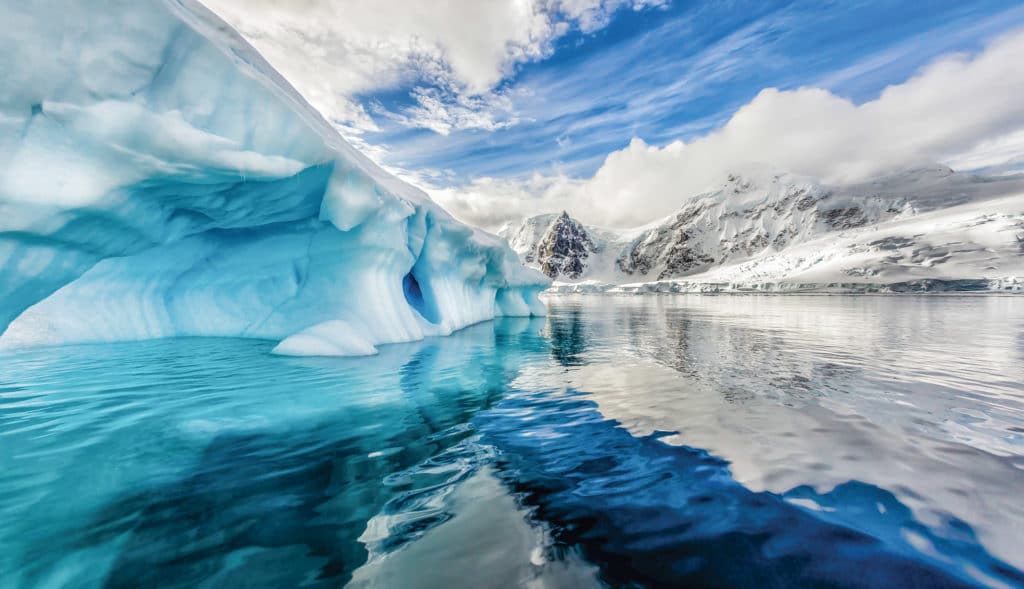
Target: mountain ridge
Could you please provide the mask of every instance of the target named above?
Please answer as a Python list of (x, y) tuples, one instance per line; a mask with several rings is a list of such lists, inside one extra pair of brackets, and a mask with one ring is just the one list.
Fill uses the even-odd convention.
[[(966, 283), (956, 281), (993, 281), (993, 289), (1014, 289), (1024, 275), (1024, 175), (991, 177), (959, 173), (943, 166), (908, 170), (854, 184), (830, 185), (790, 174), (730, 174), (718, 189), (687, 198), (675, 213), (640, 228), (615, 230), (587, 225), (565, 213), (533, 216), (516, 225), (508, 224), (499, 232), (526, 263), (556, 279), (555, 290), (671, 290), (676, 287), (637, 286), (665, 282), (685, 282), (694, 286), (683, 290), (700, 290), (712, 285), (734, 285), (741, 290), (753, 285), (806, 285), (798, 290), (828, 289), (830, 285), (922, 284), (924, 290)], [(537, 249), (543, 239), (567, 246), (544, 251)], [(569, 272), (564, 271), (564, 259), (573, 261)]]

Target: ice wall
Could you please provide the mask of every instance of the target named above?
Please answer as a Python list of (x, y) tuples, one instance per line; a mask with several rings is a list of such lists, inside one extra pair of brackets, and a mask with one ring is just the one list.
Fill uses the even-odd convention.
[(0, 346), (122, 340), (189, 335), (278, 338), (280, 353), (368, 353), (377, 345), (445, 333), (494, 316), (544, 313), (536, 294), (548, 284), (544, 276), (525, 268), (502, 240), (460, 224), (421, 192), (387, 174), (346, 143), (242, 38), (205, 8), (191, 0), (110, 0), (101, 8), (68, 0), (35, 0), (30, 3), (0, 3), (0, 69), (6, 77), (0, 91)]

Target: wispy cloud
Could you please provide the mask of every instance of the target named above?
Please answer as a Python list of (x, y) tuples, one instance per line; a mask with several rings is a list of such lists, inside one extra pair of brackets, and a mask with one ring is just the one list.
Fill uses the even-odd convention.
[[(905, 154), (997, 166), (1020, 144), (1011, 119), (973, 119), (980, 107), (961, 100), (954, 113), (928, 101), (960, 90), (965, 82), (946, 79), (953, 91), (930, 87), (935, 96), (917, 96), (901, 104), (886, 87), (915, 87), (910, 77), (943, 53), (975, 54), (992, 37), (1024, 24), (1024, 6), (1004, 0), (934, 0), (927, 9), (894, 0), (816, 3), (742, 0), (708, 4), (662, 0), (454, 0), (438, 4), (400, 0), (300, 0), (283, 4), (270, 0), (208, 0), (247, 36), (356, 146), (399, 175), (427, 188), (469, 221), (491, 225), (501, 218), (570, 206), (584, 208), (599, 222), (619, 225), (640, 222), (675, 207), (688, 192), (704, 188), (711, 174), (742, 159), (774, 159), (777, 165), (824, 174), (839, 174), (814, 158), (831, 158), (849, 174), (862, 173), (881, 153), (895, 162), (909, 161)], [(885, 111), (907, 103), (907, 120), (866, 114)], [(1020, 76), (1019, 63), (1005, 63), (1004, 80)], [(1007, 114), (985, 101), (993, 97), (980, 95), (986, 113)], [(808, 152), (786, 148), (795, 141), (814, 147)], [(925, 111), (936, 120), (913, 123)], [(864, 137), (870, 133), (885, 140), (876, 143)], [(855, 151), (867, 144), (876, 154)], [(998, 98), (1007, 91), (989, 89)]]
[(402, 126), (429, 130), (446, 137), (454, 130), (479, 130), (491, 132), (516, 125), (520, 120), (513, 107), (507, 92), (493, 91), (480, 95), (466, 95), (450, 88), (417, 86), (410, 92), (416, 103), (405, 108), (400, 112), (392, 112), (377, 103), (372, 109), (375, 114), (388, 119)]
[(980, 5), (964, 4), (963, 9), (967, 12), (959, 18), (952, 18), (936, 27), (914, 34), (903, 40), (871, 53), (847, 66), (836, 69), (808, 82), (808, 86), (825, 88), (841, 94), (857, 98), (882, 87), (894, 78), (903, 77), (914, 70), (919, 64), (935, 55), (970, 48), (977, 48), (978, 44), (1016, 26), (1024, 25), (1024, 5), (1012, 5), (993, 14), (986, 14)]
[(390, 163), (408, 168), (430, 166), (435, 162), (487, 176), (528, 173), (541, 169), (563, 168), (571, 173), (591, 173), (608, 152), (623, 147), (634, 134), (657, 140), (685, 130), (703, 132), (723, 119), (716, 109), (742, 104), (738, 96), (734, 103), (718, 105), (709, 117), (702, 112), (689, 117), (678, 116), (688, 102), (702, 98), (715, 84), (727, 82), (734, 74), (754, 68), (767, 67), (773, 58), (766, 40), (786, 16), (769, 13), (754, 22), (716, 38), (697, 37), (695, 17), (685, 13), (666, 20), (652, 30), (609, 46), (570, 65), (524, 72), (504, 95), (519, 123), (515, 128), (497, 127), (498, 133), (461, 132), (445, 129), (451, 135), (413, 134), (392, 127), (380, 135), (394, 145)]
[[(474, 182), (462, 188), (435, 191), (438, 199), (470, 222), (493, 226), (498, 211), (510, 215), (514, 206), (524, 205), (519, 214), (568, 208), (585, 221), (603, 225), (626, 227), (643, 224), (676, 210), (687, 197), (711, 188), (729, 173), (752, 165), (819, 178), (828, 182), (847, 182), (908, 167), (929, 165), (941, 161), (988, 167), (1021, 161), (1021, 133), (1024, 129), (1024, 74), (1019, 57), (1024, 54), (1024, 29), (999, 38), (977, 55), (955, 53), (934, 61), (906, 80), (886, 87), (876, 99), (859, 104), (822, 88), (766, 89), (736, 111), (722, 127), (685, 142), (678, 140), (659, 147), (635, 138), (626, 148), (610, 153), (591, 179), (570, 181), (560, 175), (531, 177), (519, 182)], [(529, 200), (524, 194), (540, 194), (540, 200)]]
[[(391, 162), (409, 167), (445, 165), (456, 169), (465, 181), (475, 176), (525, 175), (556, 166), (577, 175), (592, 174), (607, 153), (622, 148), (635, 136), (656, 144), (698, 136), (723, 124), (735, 110), (752, 99), (764, 87), (791, 89), (807, 86), (827, 88), (858, 102), (874, 98), (886, 85), (903, 79), (936, 56), (951, 51), (975, 50), (987, 39), (1024, 22), (1024, 9), (1004, 2), (934, 3), (930, 12), (872, 2), (817, 8), (809, 4), (732, 3), (729, 10), (716, 10), (714, 5), (694, 5), (675, 9), (656, 20), (646, 21), (638, 33), (610, 40), (597, 39), (594, 51), (565, 50), (543, 63), (527, 66), (515, 79), (508, 96), (519, 124), (489, 133), (451, 131), (448, 137), (410, 134), (388, 126), (376, 135), (394, 145)], [(876, 20), (891, 14), (903, 20), (880, 29)]]
[[(626, 8), (637, 10), (664, 5), (667, 0), (452, 0), (441, 2), (411, 2), (404, 0), (205, 0), (206, 4), (241, 32), (316, 108), (348, 134), (379, 130), (373, 115), (386, 115), (396, 125), (432, 130), (443, 135), (454, 129), (481, 129), (492, 131), (517, 123), (498, 85), (514, 73), (516, 65), (549, 57), (554, 41), (573, 30), (593, 32), (607, 25), (616, 11)], [(380, 105), (370, 113), (363, 99), (370, 93), (408, 87), (413, 103), (393, 110)]]

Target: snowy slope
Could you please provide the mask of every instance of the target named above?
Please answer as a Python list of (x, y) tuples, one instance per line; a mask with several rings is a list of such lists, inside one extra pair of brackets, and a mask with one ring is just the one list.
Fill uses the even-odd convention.
[(101, 9), (69, 0), (40, 0), (26, 3), (0, 3), (0, 68), (5, 74), (0, 103), (0, 345), (121, 340), (185, 335), (242, 336), (282, 340), (280, 353), (369, 353), (378, 343), (405, 341), (453, 330), (501, 314), (543, 313), (536, 294), (549, 283), (541, 274), (524, 268), (502, 240), (458, 223), (421, 192), (393, 178), (352, 148), (235, 32), (194, 0), (110, 0)]
[[(951, 288), (990, 289), (1019, 289), (1024, 277), (1024, 177), (987, 178), (954, 173), (945, 167), (909, 171), (857, 185), (825, 186), (811, 180), (784, 174), (751, 173), (730, 176), (719, 190), (689, 199), (677, 213), (646, 227), (617, 233), (580, 224), (580, 229), (599, 245), (600, 251), (577, 276), (557, 275), (556, 289), (564, 291), (626, 290), (635, 291), (838, 289), (861, 290), (886, 285), (910, 289)], [(517, 238), (511, 243), (527, 263), (543, 266), (543, 255), (528, 261), (522, 252), (537, 250), (530, 237), (550, 229), (523, 231), (550, 222), (546, 216), (526, 220), (521, 228), (504, 230)]]

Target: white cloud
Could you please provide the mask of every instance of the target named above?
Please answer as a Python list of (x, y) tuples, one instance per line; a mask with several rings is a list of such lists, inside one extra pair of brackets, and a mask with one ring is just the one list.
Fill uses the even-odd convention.
[(959, 154), (945, 161), (946, 164), (957, 170), (976, 171), (987, 173), (1018, 172), (1024, 170), (1024, 127), (1015, 131), (982, 142), (968, 152)]
[(455, 188), (431, 188), (430, 178), (405, 178), (427, 188), (432, 198), (460, 219), (495, 232), (503, 223), (544, 212), (566, 209), (574, 212), (586, 182), (561, 175), (545, 176), (537, 174), (525, 180), (503, 179), (486, 177), (474, 179), (471, 184)]
[(548, 3), (550, 8), (559, 12), (572, 21), (576, 22), (582, 31), (591, 32), (600, 29), (607, 25), (612, 14), (621, 7), (627, 6), (635, 10), (639, 10), (650, 7), (662, 7), (668, 5), (669, 0), (554, 0)]
[(452, 89), (421, 87), (413, 88), (412, 95), (417, 105), (408, 108), (402, 113), (392, 113), (381, 108), (376, 112), (406, 126), (428, 129), (446, 137), (454, 129), (478, 129), (488, 131), (494, 131), (514, 125), (520, 121), (513, 108), (512, 103), (507, 92), (489, 92), (484, 95), (470, 95), (462, 94)]
[(399, 122), (445, 133), (454, 128), (496, 129), (516, 123), (507, 95), (492, 90), (520, 63), (541, 58), (551, 53), (551, 42), (573, 27), (589, 32), (605, 26), (614, 11), (624, 7), (637, 9), (664, 4), (667, 0), (451, 0), (436, 2), (389, 0), (203, 0), (207, 5), (234, 27), (319, 110), (348, 136), (376, 128), (371, 115), (354, 98), (360, 94), (423, 81), (441, 91), (420, 89), (414, 97), (419, 104), (399, 116)]
[(719, 129), (685, 144), (681, 140), (659, 147), (634, 139), (627, 148), (611, 153), (593, 177), (584, 181), (535, 177), (512, 187), (509, 181), (476, 182), (467, 187), (434, 192), (439, 201), (470, 222), (493, 227), (503, 211), (509, 217), (567, 208), (584, 221), (609, 226), (626, 227), (646, 223), (677, 209), (686, 197), (716, 186), (728, 172), (753, 163), (833, 182), (851, 181), (897, 169), (940, 162), (984, 161), (987, 167), (1020, 158), (1018, 131), (1024, 128), (1024, 30), (998, 39), (977, 56), (951, 55), (934, 62), (908, 81), (886, 88), (876, 100), (857, 105), (824, 89), (804, 88), (788, 91), (767, 88), (739, 110)]

